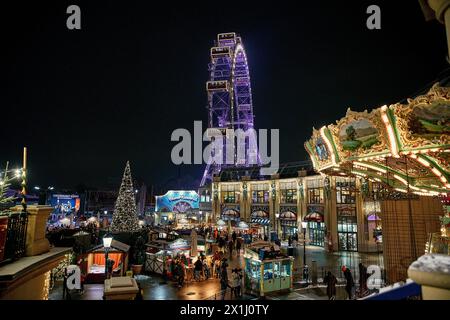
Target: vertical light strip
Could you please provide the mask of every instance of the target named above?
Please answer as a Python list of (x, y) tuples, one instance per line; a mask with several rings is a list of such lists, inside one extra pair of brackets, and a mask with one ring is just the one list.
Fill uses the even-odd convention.
[(428, 160), (414, 154), (412, 154), (409, 156), (413, 159), (414, 159), (425, 167), (430, 168), (431, 168), (431, 172), (437, 177), (438, 177), (445, 187), (446, 188), (450, 189), (450, 184), (448, 184), (448, 181), (446, 177), (431, 163)]
[(385, 105), (381, 107), (381, 114), (382, 120), (385, 125), (386, 129), (388, 133), (389, 140), (391, 152), (394, 157), (398, 157), (399, 156), (398, 147), (392, 125), (391, 124), (387, 115), (387, 111), (388, 109), (386, 105)]

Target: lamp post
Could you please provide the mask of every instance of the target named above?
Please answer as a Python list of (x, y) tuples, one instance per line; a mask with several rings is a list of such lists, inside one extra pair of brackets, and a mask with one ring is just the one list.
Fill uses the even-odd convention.
[(280, 214), (278, 211), (275, 215), (276, 219), (276, 228), (277, 238), (278, 236), (279, 227), (278, 223), (279, 225), (279, 220)]
[(106, 234), (103, 238), (103, 244), (105, 251), (105, 277), (108, 278), (108, 255), (111, 245), (113, 238), (110, 234)]
[(301, 224), (302, 224), (303, 234), (304, 249), (303, 256), (303, 264), (305, 267), (306, 263), (306, 233), (307, 223), (306, 221), (302, 221)]

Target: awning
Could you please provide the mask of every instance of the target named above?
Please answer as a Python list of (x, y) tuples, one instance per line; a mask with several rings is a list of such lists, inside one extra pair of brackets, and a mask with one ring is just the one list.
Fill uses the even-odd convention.
[(371, 214), (367, 216), (367, 220), (370, 221), (381, 221), (381, 219), (378, 215), (374, 214)]
[(223, 211), (222, 215), (231, 216), (239, 216), (239, 212), (237, 210), (231, 209), (226, 209), (228, 210), (224, 210), (224, 213)]
[(313, 212), (306, 215), (303, 220), (305, 221), (318, 222), (323, 222), (324, 220), (323, 215), (320, 215), (322, 214), (315, 212)]
[(251, 222), (254, 223), (262, 225), (269, 225), (270, 223), (270, 219), (262, 218), (253, 218), (252, 217)]
[(286, 212), (281, 213), (279, 218), (281, 219), (279, 220), (297, 220), (297, 216), (294, 212), (288, 211), (284, 211)]
[(240, 223), (239, 221), (238, 228), (241, 229), (248, 229), (249, 227), (247, 223), (243, 221), (241, 221)]
[(268, 213), (262, 210), (260, 210), (252, 212), (251, 217), (254, 218), (268, 218)]

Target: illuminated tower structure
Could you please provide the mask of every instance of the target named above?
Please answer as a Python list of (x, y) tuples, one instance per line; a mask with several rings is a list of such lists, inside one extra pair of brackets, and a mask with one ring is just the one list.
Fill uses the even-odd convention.
[[(249, 133), (248, 137), (234, 149), (234, 160), (232, 164), (226, 162), (225, 146), (219, 150), (220, 154), (212, 153), (202, 178), (201, 186), (211, 182), (214, 174), (219, 173), (223, 167), (246, 167), (260, 164), (256, 139), (256, 135), (247, 130), (254, 129), (254, 121), (251, 86), (250, 76), (246, 53), (241, 38), (235, 33), (222, 33), (217, 35), (217, 41), (210, 51), (211, 61), (209, 65), (210, 78), (206, 85), (208, 97), (208, 135), (214, 141), (213, 129), (218, 129), (225, 137), (226, 129), (242, 130)], [(245, 148), (245, 157), (238, 157), (238, 148)], [(222, 164), (211, 159), (222, 159)]]

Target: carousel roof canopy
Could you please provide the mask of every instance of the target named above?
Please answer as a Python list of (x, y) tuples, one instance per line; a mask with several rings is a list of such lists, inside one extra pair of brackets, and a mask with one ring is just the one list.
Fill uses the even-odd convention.
[(304, 144), (316, 171), (329, 175), (361, 177), (367, 181), (377, 182), (391, 190), (401, 193), (412, 193), (431, 196), (444, 195), (450, 191), (450, 172), (449, 168), (450, 152), (450, 87), (443, 87), (436, 83), (428, 92), (400, 103), (382, 106), (371, 111), (357, 112), (348, 109), (346, 115), (335, 123), (318, 129), (313, 128), (313, 136)]

